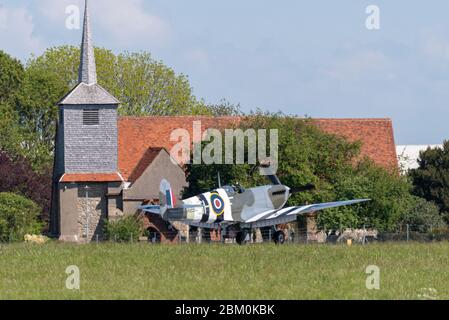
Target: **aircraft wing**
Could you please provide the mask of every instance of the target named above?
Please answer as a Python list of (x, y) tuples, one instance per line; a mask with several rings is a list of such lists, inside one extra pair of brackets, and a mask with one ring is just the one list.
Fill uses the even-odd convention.
[(359, 199), (357, 200), (353, 200), (334, 202), (316, 204), (292, 207), (289, 207), (278, 210), (267, 211), (255, 216), (240, 224), (241, 227), (246, 228), (258, 228), (281, 224), (288, 223), (296, 220), (298, 215), (314, 212), (330, 208), (351, 205), (360, 203), (370, 201), (370, 199)]

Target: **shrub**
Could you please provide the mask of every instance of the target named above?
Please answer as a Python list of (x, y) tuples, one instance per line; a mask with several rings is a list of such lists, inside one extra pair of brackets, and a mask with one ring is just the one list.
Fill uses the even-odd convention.
[(433, 203), (426, 200), (415, 196), (411, 205), (411, 209), (407, 211), (404, 215), (402, 219), (402, 225), (408, 224), (410, 227), (410, 231), (421, 232), (428, 232), (436, 228), (442, 228), (446, 226), (443, 218), (440, 213), (438, 206)]
[(36, 234), (40, 233), (42, 225), (37, 220), (41, 210), (37, 204), (30, 200), (21, 196), (11, 193), (0, 193), (0, 242), (17, 241), (23, 241), (26, 234)]
[(126, 217), (112, 221), (105, 221), (104, 233), (107, 240), (113, 240), (119, 242), (127, 242), (131, 241), (136, 240), (142, 235), (143, 229), (143, 225), (141, 219), (135, 216), (128, 216)]

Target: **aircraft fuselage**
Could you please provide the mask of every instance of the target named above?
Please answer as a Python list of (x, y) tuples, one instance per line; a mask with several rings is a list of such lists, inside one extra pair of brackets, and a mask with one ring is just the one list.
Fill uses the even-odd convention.
[(289, 188), (283, 185), (267, 185), (244, 190), (240, 190), (235, 187), (227, 186), (183, 200), (184, 208), (179, 208), (179, 210), (170, 210), (164, 218), (168, 220), (185, 221), (199, 223), (204, 223), (243, 222), (268, 211), (277, 210), (283, 208), (289, 197)]

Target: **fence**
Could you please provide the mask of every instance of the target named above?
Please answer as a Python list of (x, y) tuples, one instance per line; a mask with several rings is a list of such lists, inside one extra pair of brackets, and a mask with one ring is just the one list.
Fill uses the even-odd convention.
[[(424, 242), (449, 241), (449, 228), (439, 229), (430, 229), (425, 226), (411, 225), (406, 224), (397, 230), (386, 232), (381, 232), (374, 228), (364, 226), (360, 228), (352, 229), (310, 230), (302, 228), (287, 226), (282, 229), (282, 241), (280, 240), (278, 231), (273, 228), (268, 228), (256, 229), (246, 233), (244, 236), (237, 230), (211, 230), (196, 228), (191, 228), (186, 231), (171, 230), (160, 234), (156, 232), (151, 232), (143, 237), (138, 237), (132, 234), (128, 237), (119, 239), (116, 237), (108, 240), (114, 242), (131, 242), (166, 243), (182, 244), (187, 243), (219, 243), (232, 244), (241, 242), (250, 243), (274, 243), (280, 242), (293, 244), (326, 243), (330, 244), (347, 243), (349, 239), (352, 243), (361, 244), (367, 244), (381, 242)], [(101, 241), (97, 235), (92, 241)]]

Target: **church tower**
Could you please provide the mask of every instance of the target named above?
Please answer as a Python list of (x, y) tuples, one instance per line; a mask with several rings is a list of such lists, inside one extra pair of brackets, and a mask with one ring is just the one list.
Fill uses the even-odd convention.
[(77, 86), (59, 102), (59, 117), (57, 129), (53, 184), (51, 227), (51, 232), (62, 240), (76, 242), (90, 241), (102, 235), (102, 221), (108, 217), (108, 209), (114, 199), (107, 198), (111, 194), (115, 194), (110, 189), (119, 189), (123, 180), (118, 172), (118, 139), (117, 134), (118, 100), (109, 93), (97, 83), (97, 77), (88, 0), (85, 1), (85, 8), (78, 82)]
[(79, 70), (79, 83), (69, 94), (60, 101), (60, 125), (62, 132), (64, 160), (61, 164), (64, 173), (108, 173), (117, 172), (117, 117), (118, 101), (97, 83), (96, 67), (89, 12), (88, 1), (86, 0), (86, 5), (84, 19), (83, 35), (81, 47), (81, 56)]

